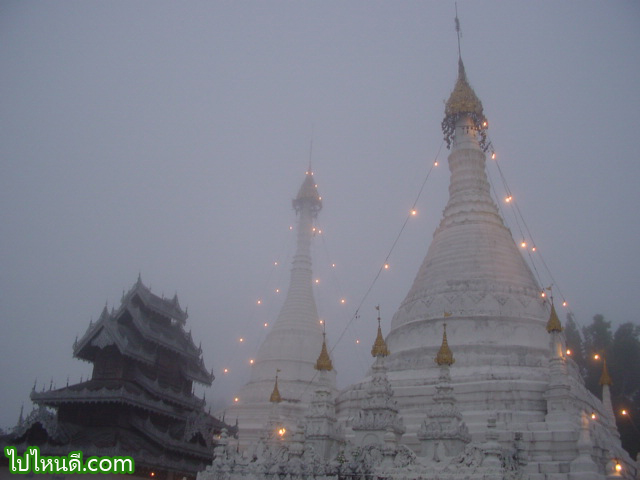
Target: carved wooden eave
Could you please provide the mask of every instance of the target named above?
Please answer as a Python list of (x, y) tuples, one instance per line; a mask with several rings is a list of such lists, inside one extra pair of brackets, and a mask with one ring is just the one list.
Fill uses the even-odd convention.
[(134, 372), (134, 378), (137, 383), (146, 390), (153, 395), (159, 397), (168, 402), (173, 403), (185, 408), (202, 408), (205, 404), (205, 400), (193, 395), (178, 391), (170, 387), (161, 386), (157, 379), (153, 380), (149, 378), (136, 368)]
[(53, 407), (58, 407), (65, 404), (72, 404), (89, 403), (93, 404), (104, 403), (119, 403), (140, 408), (144, 410), (168, 416), (180, 420), (186, 419), (189, 412), (153, 398), (143, 390), (129, 383), (123, 384), (116, 388), (109, 388), (105, 386), (98, 388), (89, 388), (91, 381), (76, 386), (41, 392), (32, 391), (30, 397), (33, 402), (39, 405), (45, 405)]

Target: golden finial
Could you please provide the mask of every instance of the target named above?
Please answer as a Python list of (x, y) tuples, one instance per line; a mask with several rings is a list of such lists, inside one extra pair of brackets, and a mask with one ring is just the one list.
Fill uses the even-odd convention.
[(446, 322), (443, 325), (444, 328), (443, 333), (442, 343), (435, 359), (435, 361), (439, 366), (446, 365), (451, 366), (455, 361), (453, 354), (451, 350), (448, 345), (447, 339), (446, 328)]
[(458, 17), (456, 4), (456, 12), (455, 23), (458, 40), (459, 61), (458, 66), (458, 77), (453, 90), (449, 98), (445, 104), (445, 117), (442, 123), (442, 127), (447, 147), (450, 148), (455, 134), (456, 123), (464, 115), (469, 116), (473, 122), (473, 126), (479, 136), (479, 143), (482, 150), (486, 152), (489, 147), (486, 140), (486, 135), (487, 121), (483, 112), (483, 107), (481, 102), (467, 80), (465, 69), (461, 56), (460, 43), (460, 23)]
[(469, 84), (466, 76), (466, 72), (461, 58), (459, 58), (458, 73), (458, 77), (454, 89), (445, 105), (445, 117), (453, 117), (459, 114), (476, 114), (480, 119), (484, 119), (482, 104), (475, 92)]
[(273, 403), (280, 403), (282, 400), (278, 387), (278, 372), (280, 372), (279, 368), (276, 374), (274, 387), (270, 397), (270, 402)]
[(378, 327), (377, 336), (371, 350), (372, 357), (380, 357), (389, 356), (390, 352), (387, 346), (381, 331), (380, 307), (379, 305), (375, 307), (378, 312)]
[(319, 356), (315, 365), (315, 369), (319, 371), (329, 371), (333, 370), (332, 362), (327, 350), (326, 341), (326, 332), (323, 332), (323, 341), (321, 351)]
[(550, 316), (546, 326), (547, 332), (551, 333), (552, 332), (562, 332), (563, 328), (560, 322), (554, 306), (553, 300), (552, 298)]
[(613, 385), (612, 379), (610, 377), (607, 366), (606, 361), (607, 360), (603, 358), (603, 368), (599, 383), (602, 386), (606, 385), (609, 386)]

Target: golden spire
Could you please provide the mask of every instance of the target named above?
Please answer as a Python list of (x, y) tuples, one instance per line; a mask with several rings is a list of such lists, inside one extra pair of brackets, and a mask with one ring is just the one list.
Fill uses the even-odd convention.
[(380, 309), (379, 305), (375, 307), (378, 312), (378, 327), (377, 336), (371, 350), (372, 357), (380, 357), (389, 356), (390, 352), (387, 346), (381, 331)]
[(551, 309), (550, 316), (546, 328), (548, 333), (555, 332), (562, 332), (563, 328), (560, 322), (554, 306), (553, 299), (551, 305)]
[(609, 386), (613, 385), (612, 378), (611, 380), (607, 367), (606, 360), (607, 359), (603, 358), (603, 368), (599, 383), (602, 386), (606, 385)]
[[(273, 403), (280, 403), (282, 400), (278, 387), (278, 375), (276, 372), (275, 382), (273, 390), (270, 397), (270, 402)], [(277, 372), (281, 371), (278, 368)]]
[(452, 352), (448, 345), (446, 331), (446, 323), (442, 326), (444, 327), (443, 334), (442, 343), (435, 359), (436, 363), (441, 366), (446, 365), (451, 366), (455, 361)]
[(445, 105), (445, 117), (452, 117), (461, 114), (475, 114), (480, 118), (484, 118), (483, 111), (483, 107), (481, 102), (468, 82), (464, 65), (461, 58), (459, 58), (458, 73), (458, 77), (453, 90)]
[(329, 371), (333, 370), (333, 365), (326, 346), (326, 332), (323, 332), (323, 342), (321, 351), (319, 356), (315, 365), (315, 369), (319, 371)]
[(457, 14), (457, 7), (455, 22), (458, 39), (459, 60), (458, 65), (458, 77), (453, 90), (449, 98), (445, 104), (445, 117), (442, 122), (442, 127), (447, 148), (451, 148), (455, 132), (456, 124), (461, 117), (468, 116), (472, 121), (474, 129), (479, 135), (479, 144), (483, 151), (487, 151), (489, 147), (487, 143), (486, 136), (487, 121), (484, 115), (482, 103), (468, 82), (463, 62), (461, 57), (460, 44), (460, 23)]

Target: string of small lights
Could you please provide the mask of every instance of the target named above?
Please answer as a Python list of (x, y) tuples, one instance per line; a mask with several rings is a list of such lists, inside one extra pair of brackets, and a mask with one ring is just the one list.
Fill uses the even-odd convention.
[(380, 276), (383, 271), (389, 268), (389, 260), (410, 219), (417, 215), (416, 207), (426, 184), (434, 168), (438, 166), (438, 159), (445, 141), (442, 141), (433, 162), (430, 167), (423, 181), (410, 210), (405, 219), (383, 262), (361, 299), (354, 313), (348, 323), (346, 324), (331, 350), (331, 353), (340, 342), (345, 334), (348, 328), (359, 315), (359, 311), (363, 305)]
[[(567, 302), (556, 282), (545, 260), (534, 242), (528, 225), (523, 216), (521, 211), (497, 159), (497, 155), (492, 142), (489, 140), (490, 156), (498, 172), (502, 186), (505, 192), (504, 196), (499, 196), (491, 178), (489, 168), (487, 170), (491, 187), (496, 198), (504, 198), (504, 203), (512, 207), (511, 212), (515, 221), (517, 229), (522, 239), (520, 247), (526, 250), (529, 262), (534, 272), (539, 285), (545, 285), (537, 265), (537, 261), (531, 253), (536, 253), (537, 259), (541, 264), (553, 287), (562, 300), (562, 306), (568, 308)], [(417, 215), (417, 205), (428, 181), (435, 167), (439, 165), (438, 159), (441, 153), (444, 141), (439, 146), (435, 159), (432, 163), (404, 220), (384, 259), (357, 305), (353, 314), (349, 316), (344, 309), (346, 322), (339, 335), (330, 350), (331, 354), (340, 345), (353, 323), (360, 317), (359, 313), (374, 287), (380, 279), (382, 272), (390, 268), (390, 260), (408, 224), (409, 220)], [(339, 303), (344, 305), (346, 301), (335, 270), (335, 263), (329, 263), (331, 267), (331, 282), (336, 289), (339, 299)], [(316, 226), (314, 230), (314, 235), (320, 235), (323, 247), (327, 258), (331, 258), (322, 229)], [(498, 206), (502, 218), (506, 220), (500, 200)], [(552, 287), (542, 288), (541, 296), (546, 297), (546, 291), (550, 291)], [(306, 389), (313, 384), (315, 377), (307, 382)], [(247, 339), (241, 335), (238, 340), (242, 344)], [(272, 269), (266, 282), (270, 282), (273, 273)], [(319, 278), (314, 278), (314, 285), (320, 284)], [(264, 302), (261, 296), (257, 302), (261, 306)], [(277, 260), (273, 265), (274, 268), (281, 265)], [(266, 328), (270, 325), (266, 320), (262, 325)], [(225, 367), (222, 373), (229, 373), (229, 368)], [(261, 338), (263, 339), (266, 332), (263, 328)], [(248, 364), (253, 365), (253, 359), (249, 359)], [(288, 230), (293, 231), (294, 229), (291, 225)], [(569, 308), (569, 315), (574, 315)], [(360, 343), (356, 336), (355, 343)], [(280, 293), (279, 287), (275, 292)], [(255, 320), (250, 319), (250, 324)], [(260, 337), (255, 341), (260, 342)], [(235, 397), (233, 401), (239, 401)]]
[[(573, 316), (573, 313), (569, 307), (567, 301), (555, 279), (543, 256), (537, 247), (527, 223), (519, 207), (517, 200), (513, 195), (500, 165), (492, 141), (490, 141), (491, 157), (500, 177), (505, 193), (504, 199), (505, 203), (513, 207), (513, 216), (522, 239), (520, 243), (520, 247), (526, 250), (532, 268), (533, 268), (540, 286), (545, 285), (538, 270), (535, 259), (531, 253), (535, 253), (550, 281), (550, 286), (541, 290), (541, 296), (546, 297), (546, 290), (550, 290), (553, 287), (562, 301), (562, 306), (568, 308), (569, 314)], [(495, 188), (492, 182), (492, 187), (495, 193)], [(500, 202), (497, 202), (501, 211)], [(500, 198), (496, 192), (496, 197)], [(506, 219), (506, 215), (501, 216)], [(526, 242), (528, 237), (529, 243)]]

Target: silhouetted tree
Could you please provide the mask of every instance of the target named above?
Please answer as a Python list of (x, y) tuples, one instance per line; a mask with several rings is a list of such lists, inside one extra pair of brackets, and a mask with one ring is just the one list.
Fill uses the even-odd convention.
[[(629, 323), (621, 324), (614, 334), (610, 356), (611, 365), (609, 370), (614, 383), (611, 388), (612, 394), (612, 402), (615, 410), (623, 447), (634, 454), (640, 450), (640, 433), (637, 421), (640, 417), (640, 368), (640, 326)], [(623, 410), (627, 411), (627, 415), (621, 415)]]
[(573, 318), (572, 314), (568, 313), (566, 317), (567, 319), (565, 325), (565, 335), (567, 348), (571, 351), (571, 357), (576, 363), (583, 378), (586, 376), (586, 365), (583, 342), (579, 328)]
[[(603, 359), (595, 360), (593, 355), (597, 354), (608, 359), (613, 339), (611, 331), (611, 322), (606, 321), (602, 315), (598, 314), (593, 317), (593, 321), (591, 325), (586, 326), (582, 328), (586, 371), (586, 375), (584, 378), (587, 388), (599, 398), (601, 398), (601, 390), (599, 382), (603, 366)], [(608, 367), (611, 366), (609, 362)]]
[[(597, 353), (606, 358), (608, 370), (613, 383), (611, 387), (612, 403), (615, 411), (618, 428), (620, 432), (622, 446), (634, 457), (639, 453), (640, 445), (640, 326), (629, 323), (621, 324), (612, 335), (611, 322), (605, 320), (603, 315), (595, 315), (591, 324), (582, 328), (581, 333), (571, 316), (567, 315), (565, 330), (567, 345), (573, 351), (571, 356), (578, 366), (587, 387), (594, 395), (601, 398), (602, 388), (599, 384), (603, 366), (603, 360), (594, 360), (593, 356)], [(622, 415), (622, 410), (626, 410), (626, 415)]]

